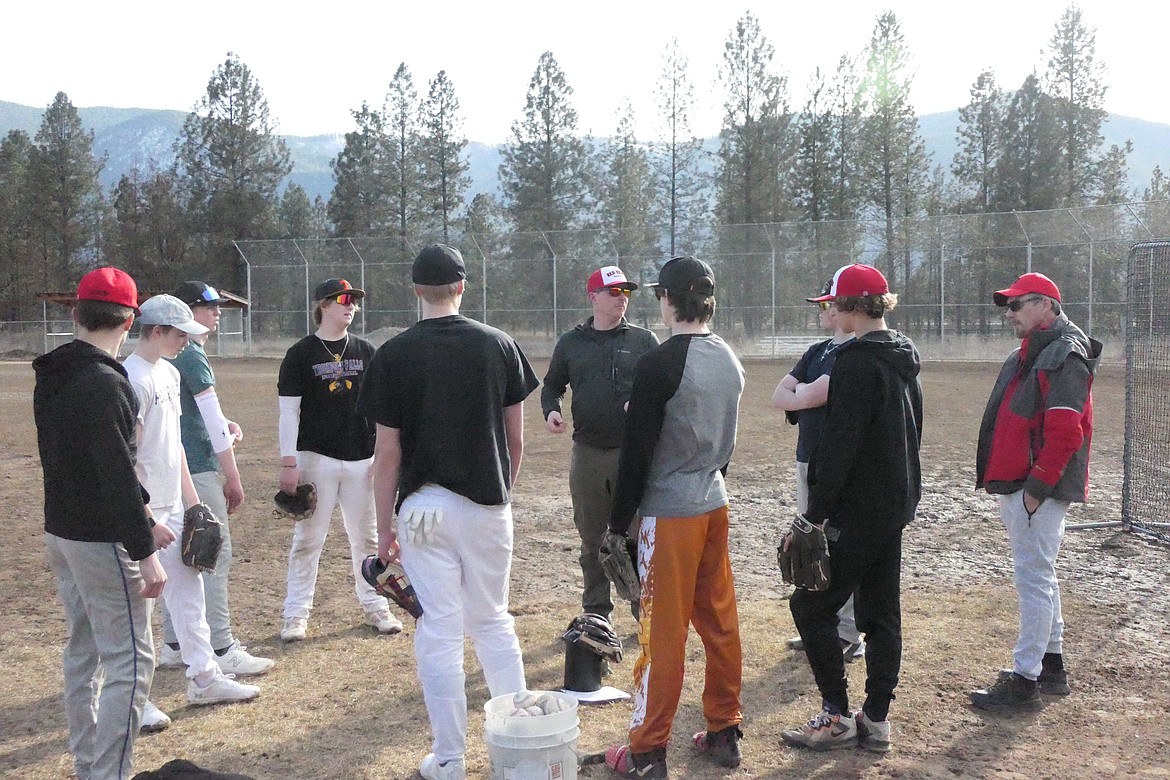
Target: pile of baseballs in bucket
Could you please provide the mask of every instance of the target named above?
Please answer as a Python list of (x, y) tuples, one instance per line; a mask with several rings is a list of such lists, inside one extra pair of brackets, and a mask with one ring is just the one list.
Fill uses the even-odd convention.
[(571, 709), (573, 704), (570, 699), (547, 692), (540, 693), (524, 690), (515, 693), (512, 700), (513, 709), (507, 713), (512, 717), (531, 717), (549, 715)]

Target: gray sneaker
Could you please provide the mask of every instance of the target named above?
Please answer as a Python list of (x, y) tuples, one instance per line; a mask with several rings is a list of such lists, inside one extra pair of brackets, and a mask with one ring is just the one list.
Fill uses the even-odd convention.
[(803, 726), (782, 731), (781, 738), (790, 745), (804, 747), (817, 751), (853, 748), (858, 744), (858, 732), (855, 717), (830, 713), (826, 708), (808, 720)]
[(860, 709), (855, 715), (858, 743), (859, 747), (872, 752), (881, 753), (888, 753), (891, 747), (890, 736), (890, 725), (888, 720), (879, 722), (873, 721)]

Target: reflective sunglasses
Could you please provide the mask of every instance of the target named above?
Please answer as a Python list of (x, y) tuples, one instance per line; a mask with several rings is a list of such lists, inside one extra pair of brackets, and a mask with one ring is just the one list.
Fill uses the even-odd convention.
[(833, 305), (833, 301), (818, 301), (817, 304), (821, 310), (827, 310), (831, 309)]
[(357, 303), (357, 299), (355, 296), (348, 294), (342, 294), (334, 297), (335, 301), (343, 306)]
[(211, 302), (218, 301), (221, 297), (215, 288), (208, 286), (206, 286), (200, 296), (201, 299), (206, 302)]
[(605, 288), (605, 292), (611, 297), (616, 298), (624, 296), (628, 297), (632, 295), (633, 290), (625, 288), (615, 287)]
[(1020, 311), (1026, 303), (1042, 300), (1042, 297), (1036, 296), (1010, 301), (1005, 305), (1007, 309), (1014, 313)]

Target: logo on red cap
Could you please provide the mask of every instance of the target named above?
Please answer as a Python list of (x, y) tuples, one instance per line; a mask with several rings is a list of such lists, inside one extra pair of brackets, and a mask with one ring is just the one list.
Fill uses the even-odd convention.
[(621, 286), (631, 289), (637, 289), (637, 284), (629, 281), (622, 270), (616, 266), (605, 266), (593, 272), (587, 282), (587, 291), (591, 293), (608, 287)]

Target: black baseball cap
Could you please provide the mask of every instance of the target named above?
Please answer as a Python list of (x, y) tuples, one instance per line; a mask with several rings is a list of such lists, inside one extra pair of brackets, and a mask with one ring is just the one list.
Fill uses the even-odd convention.
[(363, 290), (355, 288), (346, 280), (341, 278), (333, 278), (325, 281), (318, 285), (314, 293), (314, 300), (318, 301), (322, 301), (344, 295), (348, 295), (356, 299), (364, 298), (365, 294)]
[(833, 280), (831, 279), (825, 283), (820, 292), (818, 297), (806, 297), (805, 301), (812, 303), (818, 303), (824, 300), (825, 296), (829, 296), (832, 290)]
[(189, 306), (205, 305), (210, 306), (221, 305), (229, 302), (229, 299), (223, 297), (217, 289), (201, 281), (184, 281), (171, 294)]
[(454, 283), (466, 278), (466, 268), (460, 251), (454, 247), (444, 244), (434, 244), (423, 248), (414, 261), (412, 268), (412, 280), (414, 284), (426, 286), (440, 286)]
[(657, 283), (646, 285), (653, 288), (661, 287), (673, 292), (692, 292), (702, 295), (714, 295), (714, 272), (709, 264), (692, 256), (679, 256), (671, 259), (660, 270)]

